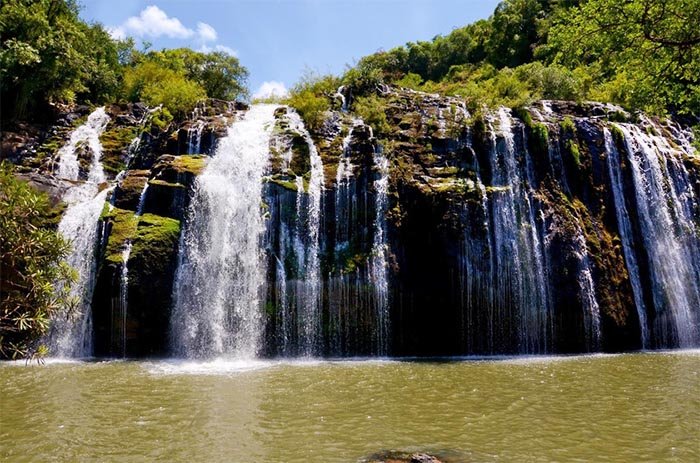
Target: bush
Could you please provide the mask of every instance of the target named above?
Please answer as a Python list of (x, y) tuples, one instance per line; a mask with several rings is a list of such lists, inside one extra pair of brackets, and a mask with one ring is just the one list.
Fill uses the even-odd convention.
[(412, 73), (408, 73), (402, 78), (394, 82), (396, 85), (414, 90), (420, 90), (421, 88), (422, 79), (420, 75)]
[(51, 316), (61, 310), (66, 310), (70, 305), (69, 286), (75, 277), (74, 272), (64, 261), (69, 251), (69, 245), (58, 233), (49, 227), (53, 214), (46, 195), (35, 190), (28, 183), (17, 180), (9, 164), (3, 163), (0, 167), (0, 269), (0, 358), (15, 358), (46, 354), (46, 347), (35, 344), (47, 332)]
[(199, 84), (187, 79), (182, 75), (171, 69), (163, 66), (153, 61), (145, 61), (126, 71), (124, 79), (124, 95), (130, 101), (142, 101), (151, 106), (162, 105), (176, 117), (181, 117), (192, 111), (198, 101), (206, 98), (206, 92)]
[(515, 74), (519, 80), (527, 83), (530, 91), (537, 99), (566, 100), (581, 100), (581, 94), (578, 82), (573, 72), (562, 66), (558, 65), (554, 65), (546, 66), (538, 61), (517, 67), (515, 70)]
[(321, 76), (307, 70), (301, 80), (291, 89), (290, 95), (285, 102), (290, 106), (296, 109), (309, 129), (313, 131), (319, 130), (325, 120), (327, 111), (331, 109), (331, 97), (336, 93), (340, 83), (339, 79), (333, 76)]
[(375, 95), (371, 95), (366, 97), (358, 97), (355, 101), (352, 108), (356, 114), (362, 118), (364, 122), (372, 127), (375, 135), (378, 136), (387, 133), (390, 129), (386, 116), (384, 102), (380, 98)]
[(384, 76), (381, 68), (368, 57), (360, 61), (358, 65), (348, 70), (344, 75), (341, 82), (352, 89), (355, 94), (362, 95), (375, 92), (380, 84), (384, 82)]

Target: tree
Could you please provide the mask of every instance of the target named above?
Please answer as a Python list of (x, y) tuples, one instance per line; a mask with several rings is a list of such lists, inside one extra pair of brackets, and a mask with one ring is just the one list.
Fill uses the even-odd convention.
[(8, 162), (0, 165), (0, 358), (16, 358), (45, 353), (45, 348), (35, 344), (47, 332), (50, 316), (61, 310), (68, 310), (70, 303), (68, 292), (75, 273), (64, 261), (70, 246), (57, 232), (48, 226), (52, 213), (47, 196), (35, 190), (27, 183), (16, 179)]
[(147, 53), (142, 59), (155, 62), (180, 74), (204, 88), (208, 97), (227, 100), (236, 100), (247, 96), (246, 82), (248, 75), (247, 69), (241, 65), (237, 58), (222, 52), (201, 53), (187, 48), (180, 48), (176, 49), (168, 49)]
[(101, 25), (88, 25), (79, 19), (77, 3), (73, 0), (5, 0), (0, 7), (0, 35), (2, 39), (0, 50), (0, 95), (4, 117), (9, 116), (22, 117), (50, 102), (71, 102), (88, 98), (94, 102), (102, 102), (114, 97), (119, 82), (121, 70), (119, 65), (117, 48)]
[(153, 60), (146, 60), (126, 70), (124, 77), (124, 96), (130, 101), (142, 101), (151, 106), (164, 105), (173, 115), (181, 117), (193, 109), (198, 101), (206, 98), (206, 92), (200, 85), (186, 78), (183, 74), (164, 66)]
[(547, 51), (552, 60), (574, 67), (586, 64), (599, 70), (602, 79), (607, 82), (608, 97), (628, 106), (659, 112), (670, 109), (685, 113), (700, 114), (700, 17), (700, 4), (697, 0), (590, 0), (564, 12), (555, 22), (551, 30)]

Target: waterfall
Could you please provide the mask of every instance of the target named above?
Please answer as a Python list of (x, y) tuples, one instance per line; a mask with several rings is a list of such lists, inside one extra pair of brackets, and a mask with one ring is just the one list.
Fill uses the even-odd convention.
[(113, 325), (112, 336), (116, 334), (118, 339), (112, 339), (112, 346), (118, 346), (122, 357), (126, 358), (126, 329), (128, 313), (128, 288), (129, 290), (128, 263), (132, 248), (132, 243), (128, 239), (122, 252), (122, 270), (120, 275), (119, 298), (118, 310), (116, 314), (112, 313)]
[(90, 114), (86, 122), (74, 130), (71, 134), (68, 142), (58, 151), (59, 161), (58, 171), (56, 173), (59, 178), (70, 180), (78, 180), (80, 175), (80, 166), (78, 158), (78, 149), (85, 144), (93, 154), (92, 161), (89, 168), (88, 181), (95, 183), (99, 183), (104, 181), (104, 174), (100, 160), (102, 148), (99, 138), (109, 121), (109, 117), (106, 113), (104, 107), (100, 107)]
[(200, 154), (201, 148), (201, 139), (203, 130), (206, 124), (205, 121), (197, 120), (188, 130), (188, 150), (187, 154)]
[[(131, 239), (126, 239), (122, 253), (122, 267), (120, 276), (119, 297), (119, 302), (116, 317), (113, 313), (114, 326), (118, 327), (119, 339), (117, 343), (113, 340), (112, 345), (119, 345), (122, 357), (126, 357), (126, 326), (128, 315), (129, 270), (127, 270), (133, 244)], [(138, 219), (142, 214), (149, 185), (148, 180), (142, 189), (136, 211), (134, 216), (137, 218), (136, 227), (138, 227)]]
[(351, 192), (351, 184), (354, 167), (351, 162), (350, 155), (350, 143), (354, 127), (362, 121), (354, 120), (352, 125), (347, 135), (343, 140), (341, 155), (337, 168), (336, 175), (335, 206), (335, 216), (336, 234), (335, 238), (336, 246), (336, 252), (341, 251), (343, 246), (347, 246), (350, 238), (350, 228), (349, 205), (353, 196)]
[(87, 122), (73, 131), (68, 142), (58, 152), (59, 157), (58, 176), (69, 180), (78, 181), (80, 173), (77, 149), (83, 143), (90, 149), (92, 156), (86, 182), (76, 184), (68, 190), (62, 199), (68, 206), (58, 226), (58, 231), (71, 245), (71, 251), (65, 261), (77, 271), (77, 279), (71, 287), (70, 294), (76, 301), (75, 313), (60, 314), (52, 320), (47, 340), (52, 355), (59, 357), (85, 357), (92, 354), (92, 323), (91, 304), (96, 268), (95, 249), (98, 239), (98, 222), (109, 190), (98, 191), (105, 178), (103, 168), (100, 161), (102, 150), (99, 137), (109, 121), (109, 117), (102, 106), (89, 115)]
[(617, 148), (613, 140), (611, 132), (608, 128), (604, 128), (604, 136), (607, 158), (608, 169), (615, 206), (615, 211), (627, 269), (632, 288), (635, 305), (639, 319), (641, 344), (644, 349), (649, 348), (649, 332), (639, 267), (635, 250), (632, 226), (625, 202), (624, 189), (621, 168), (621, 162)]
[[(492, 177), (491, 183), (489, 232), (491, 236), (490, 248), (493, 292), (489, 302), (490, 350), (498, 350), (499, 346), (515, 335), (521, 341), (518, 350), (522, 353), (540, 353), (549, 350), (548, 341), (552, 341), (548, 335), (551, 315), (547, 286), (543, 242), (539, 235), (536, 220), (536, 210), (528, 188), (533, 188), (534, 176), (528, 152), (516, 153), (515, 142), (511, 116), (506, 108), (501, 108), (498, 113), (499, 134), (503, 142), (498, 142), (496, 129), (491, 128), (493, 152), (490, 157)], [(512, 320), (520, 320), (516, 333), (509, 333), (508, 323)], [(524, 158), (526, 163), (519, 162), (519, 158)]]
[[(335, 200), (334, 204), (335, 222), (334, 251), (335, 255), (340, 255), (349, 251), (351, 245), (350, 241), (353, 237), (353, 231), (358, 229), (353, 226), (357, 218), (356, 181), (354, 177), (355, 166), (351, 163), (351, 142), (354, 129), (362, 122), (358, 119), (354, 119), (347, 135), (343, 138), (341, 153), (336, 172)], [(351, 283), (352, 275), (343, 274), (335, 278), (331, 277), (328, 285), (329, 297), (329, 341), (331, 355), (339, 355), (348, 351), (347, 344), (347, 339), (351, 336), (349, 332), (349, 315), (353, 306), (356, 310), (360, 310), (360, 306), (354, 301), (350, 301), (349, 287)], [(337, 93), (342, 95), (342, 86)], [(346, 100), (342, 96), (343, 106)]]
[(629, 124), (615, 124), (623, 135), (627, 161), (631, 170), (635, 206), (644, 249), (647, 255), (651, 296), (654, 307), (654, 315), (651, 323), (655, 344), (660, 347), (689, 347), (699, 344), (699, 330), (696, 317), (700, 303), (700, 245), (695, 223), (700, 206), (694, 195), (688, 174), (680, 158), (681, 154), (690, 156), (690, 152), (682, 152), (680, 147), (672, 147), (665, 138), (653, 133), (662, 129), (646, 120), (649, 134), (638, 126)]
[(263, 175), (268, 162), (270, 135), (274, 118), (275, 105), (253, 105), (243, 119), (232, 124), (217, 146), (215, 154), (195, 183), (193, 196), (188, 213), (174, 288), (174, 304), (171, 321), (171, 345), (177, 355), (188, 357), (207, 357), (221, 355), (248, 358), (255, 356), (260, 349), (262, 328), (262, 293), (265, 282), (265, 270), (261, 243), (265, 228), (261, 208)]
[(574, 240), (575, 254), (579, 262), (579, 266), (577, 270), (577, 280), (579, 287), (579, 294), (583, 310), (584, 328), (584, 333), (586, 342), (585, 347), (590, 351), (596, 351), (600, 349), (601, 343), (600, 312), (600, 308), (597, 300), (588, 250), (580, 223), (578, 225), (577, 233)]
[(378, 355), (387, 355), (388, 351), (389, 314), (388, 301), (389, 292), (387, 274), (387, 240), (386, 217), (388, 206), (389, 163), (380, 145), (375, 153), (374, 162), (378, 177), (374, 182), (375, 196), (375, 207), (374, 236), (371, 255), (370, 268), (370, 278), (374, 294), (374, 307), (377, 320), (375, 332)]
[[(315, 146), (298, 113), (293, 111), (288, 113), (290, 128), (302, 135), (309, 149), (310, 173), (306, 195), (306, 227), (304, 231), (299, 230), (299, 235), (306, 238), (307, 249), (305, 253), (305, 261), (304, 274), (301, 293), (297, 293), (299, 297), (297, 306), (299, 349), (304, 355), (315, 355), (319, 353), (322, 330), (321, 316), (322, 306), (322, 284), (320, 266), (320, 237), (321, 229), (322, 197), (324, 178), (323, 166), (321, 158)], [(302, 199), (303, 179), (297, 176), (297, 216), (300, 221), (302, 215), (301, 204)]]
[(348, 112), (348, 103), (345, 94), (344, 95), (345, 90), (345, 86), (340, 86), (337, 90), (334, 96), (337, 96), (341, 101), (341, 111), (344, 112)]

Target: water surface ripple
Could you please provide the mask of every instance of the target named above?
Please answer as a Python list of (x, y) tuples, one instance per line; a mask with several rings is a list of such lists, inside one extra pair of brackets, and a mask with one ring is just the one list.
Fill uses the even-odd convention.
[(382, 450), (420, 450), (443, 454), (455, 462), (528, 461), (651, 461), (700, 462), (700, 351), (645, 354), (415, 361), (278, 361), (148, 362), (50, 363), (43, 366), (10, 363), (0, 364), (1, 409), (0, 420), (0, 453), (4, 461), (21, 462), (116, 461), (341, 462), (354, 462)]

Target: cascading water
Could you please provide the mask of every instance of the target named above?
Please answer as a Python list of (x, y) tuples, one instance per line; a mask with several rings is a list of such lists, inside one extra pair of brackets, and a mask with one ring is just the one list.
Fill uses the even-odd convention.
[(634, 237), (625, 197), (621, 167), (621, 162), (617, 148), (613, 140), (611, 132), (608, 128), (604, 128), (604, 137), (607, 156), (608, 172), (610, 176), (611, 187), (615, 204), (615, 210), (620, 237), (622, 242), (626, 265), (632, 288), (634, 301), (640, 324), (640, 333), (642, 349), (649, 348), (649, 332), (643, 290), (637, 256), (635, 249)]
[(377, 319), (376, 336), (377, 354), (386, 356), (388, 352), (389, 328), (389, 311), (388, 303), (389, 293), (387, 273), (388, 269), (387, 260), (387, 234), (386, 217), (388, 206), (389, 163), (381, 146), (375, 151), (374, 162), (378, 177), (374, 182), (375, 196), (375, 207), (374, 236), (370, 264), (370, 280), (373, 288), (375, 313)]
[(174, 306), (171, 319), (171, 345), (176, 355), (187, 357), (207, 357), (224, 355), (249, 359), (257, 354), (261, 346), (262, 320), (262, 296), (265, 279), (262, 239), (265, 228), (261, 208), (263, 175), (268, 162), (270, 135), (274, 118), (275, 105), (253, 105), (244, 118), (230, 126), (226, 137), (220, 140), (215, 154), (201, 175), (197, 178), (184, 232), (174, 290)]
[(575, 254), (579, 261), (579, 265), (577, 271), (577, 280), (579, 287), (579, 293), (583, 309), (584, 331), (586, 342), (584, 347), (590, 351), (596, 351), (600, 349), (601, 341), (600, 314), (600, 309), (596, 295), (588, 249), (586, 243), (580, 223), (574, 240)]
[[(126, 327), (128, 315), (129, 275), (129, 269), (128, 265), (133, 244), (131, 239), (126, 239), (122, 253), (122, 267), (120, 277), (119, 297), (117, 311), (116, 315), (113, 312), (113, 326), (117, 327), (116, 333), (113, 333), (113, 337), (119, 338), (112, 340), (112, 346), (118, 346), (119, 353), (121, 352), (122, 357), (126, 357), (127, 347), (127, 336)], [(142, 216), (149, 184), (150, 183), (146, 182), (141, 192), (135, 215), (137, 228), (139, 223), (138, 219)]]
[(188, 130), (188, 138), (187, 136), (188, 149), (187, 154), (200, 154), (202, 134), (207, 122), (198, 118), (200, 118), (205, 113), (206, 107), (203, 102), (201, 107), (196, 107), (192, 114), (193, 123)]
[(71, 180), (78, 180), (80, 176), (80, 165), (78, 157), (79, 149), (82, 145), (86, 146), (93, 154), (88, 173), (88, 181), (94, 183), (99, 183), (104, 181), (104, 174), (100, 160), (102, 148), (99, 138), (109, 121), (109, 117), (106, 113), (104, 107), (100, 107), (91, 113), (88, 117), (87, 121), (72, 132), (69, 141), (58, 151), (59, 161), (58, 168), (56, 174), (59, 178)]
[[(548, 351), (549, 329), (551, 322), (551, 313), (546, 280), (546, 265), (543, 246), (545, 241), (540, 237), (536, 220), (536, 209), (528, 189), (533, 187), (534, 177), (528, 153), (516, 154), (512, 119), (507, 110), (503, 108), (498, 113), (499, 134), (502, 140), (499, 144), (496, 130), (491, 129), (493, 153), (490, 157), (492, 177), (491, 182), (491, 194), (488, 199), (490, 220), (489, 229), (492, 290), (488, 305), (489, 331), (488, 350), (493, 352), (504, 348), (500, 344), (508, 339), (519, 338), (518, 351), (525, 353), (539, 353)], [(516, 333), (509, 332), (508, 324), (510, 320), (520, 320)], [(521, 157), (525, 159), (524, 163), (517, 161)]]
[[(323, 164), (315, 146), (298, 113), (292, 111), (288, 115), (291, 129), (302, 135), (309, 149), (310, 173), (306, 195), (306, 227), (304, 235), (300, 230), (297, 236), (305, 236), (307, 247), (305, 254), (305, 264), (302, 290), (298, 294), (299, 298), (297, 306), (299, 350), (303, 355), (313, 355), (318, 354), (320, 347), (320, 339), (322, 332), (321, 314), (322, 306), (322, 283), (320, 269), (320, 240), (322, 207), (321, 203), (324, 179)], [(297, 210), (298, 220), (302, 218), (301, 201), (302, 192), (298, 188)], [(297, 176), (297, 186), (303, 188), (303, 180)]]
[(52, 320), (47, 342), (52, 355), (59, 357), (85, 357), (92, 354), (91, 304), (96, 266), (95, 249), (98, 239), (98, 220), (104, 206), (108, 190), (99, 191), (100, 185), (106, 180), (101, 162), (102, 147), (98, 138), (110, 120), (103, 107), (99, 108), (89, 115), (87, 122), (76, 129), (71, 135), (67, 144), (59, 150), (59, 163), (57, 175), (62, 178), (76, 182), (80, 176), (80, 167), (77, 150), (83, 143), (89, 148), (92, 155), (86, 181), (72, 186), (64, 195), (63, 200), (68, 206), (57, 229), (71, 245), (72, 249), (66, 260), (77, 272), (77, 279), (71, 288), (70, 295), (77, 301), (76, 313), (62, 314)]
[[(644, 120), (651, 133), (647, 133), (638, 126), (629, 124), (618, 124), (614, 126), (622, 133), (634, 189), (634, 205), (637, 214), (641, 237), (647, 257), (651, 295), (654, 307), (653, 319), (650, 321), (655, 345), (659, 347), (690, 347), (698, 344), (700, 331), (696, 314), (700, 305), (700, 244), (695, 223), (700, 206), (694, 195), (688, 174), (679, 158), (680, 154), (691, 155), (677, 151), (682, 147), (672, 147), (665, 138), (655, 134), (661, 132), (662, 128)], [(628, 257), (627, 262), (629, 270), (630, 262)]]

